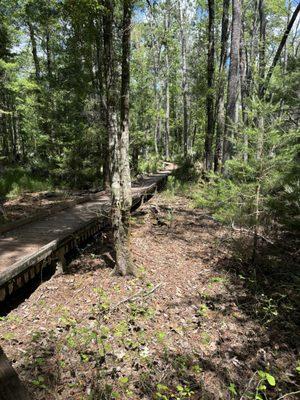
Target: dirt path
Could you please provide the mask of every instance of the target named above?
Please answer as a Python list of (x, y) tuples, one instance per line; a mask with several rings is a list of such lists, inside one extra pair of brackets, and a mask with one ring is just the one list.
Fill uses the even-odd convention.
[[(30, 298), (1, 322), (0, 331), (1, 345), (35, 400), (76, 399), (162, 399), (250, 399), (260, 395), (262, 399), (276, 399), (285, 393), (299, 390), (297, 379), (297, 356), (295, 343), (297, 332), (287, 325), (287, 329), (280, 329), (261, 317), (257, 317), (255, 309), (257, 300), (251, 294), (243, 276), (234, 272), (234, 261), (226, 244), (231, 234), (202, 211), (192, 209), (187, 199), (180, 197), (170, 199), (162, 194), (146, 204), (134, 214), (131, 247), (138, 273), (136, 278), (119, 278), (111, 275), (109, 248), (100, 242), (88, 249), (70, 265), (67, 275), (52, 278), (49, 282), (42, 284)], [(274, 388), (266, 378), (266, 372), (277, 379)], [(297, 399), (296, 394), (287, 399)], [(106, 233), (102, 239), (107, 242)]]

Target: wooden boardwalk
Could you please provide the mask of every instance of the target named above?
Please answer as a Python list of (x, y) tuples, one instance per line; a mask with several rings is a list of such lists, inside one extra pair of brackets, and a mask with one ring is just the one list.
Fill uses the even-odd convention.
[[(46, 265), (64, 261), (64, 256), (108, 224), (109, 210), (109, 198), (106, 193), (101, 192), (83, 204), (79, 204), (36, 221), (29, 222), (22, 226), (4, 233), (0, 237), (0, 302), (4, 300), (16, 290), (23, 286), (41, 272)], [(133, 205), (137, 205), (143, 197), (153, 194), (159, 186), (163, 185), (171, 171), (171, 168), (152, 175), (139, 182), (133, 183), (132, 191), (133, 195)]]

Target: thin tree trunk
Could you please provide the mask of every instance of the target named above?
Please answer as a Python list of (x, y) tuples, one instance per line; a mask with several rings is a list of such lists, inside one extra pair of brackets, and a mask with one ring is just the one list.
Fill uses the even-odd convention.
[[(164, 142), (165, 152), (165, 156), (168, 161), (169, 157), (169, 151), (170, 129), (170, 71), (169, 50), (168, 43), (166, 43), (165, 53), (166, 71), (165, 85), (166, 99), (165, 114), (166, 112), (165, 121), (165, 138)], [(165, 22), (165, 30), (167, 33), (170, 27), (170, 24), (168, 10)]]
[(223, 156), (223, 164), (230, 158), (232, 157), (234, 151), (233, 142), (235, 135), (235, 125), (237, 121), (237, 107), (239, 92), (238, 87), (239, 89), (240, 78), (239, 74), (240, 56), (241, 23), (241, 4), (240, 0), (233, 0), (232, 13), (232, 31), (231, 40), (230, 61), (228, 81), (228, 89), (227, 102), (226, 117), (225, 132)]
[(257, 21), (258, 17), (258, 1), (256, 0), (254, 1), (253, 22), (252, 27), (250, 35), (250, 46), (249, 53), (246, 52), (246, 48), (245, 46), (246, 64), (246, 87), (247, 97), (251, 96), (253, 91), (254, 81), (253, 77), (254, 73), (255, 64), (256, 56), (258, 48), (258, 38), (257, 40), (258, 32), (257, 34), (258, 25)]
[(153, 82), (153, 87), (155, 99), (156, 116), (155, 117), (156, 123), (155, 121), (154, 140), (154, 147), (155, 153), (157, 156), (160, 152), (160, 148), (159, 144), (161, 139), (161, 121), (160, 110), (161, 104), (158, 88), (159, 75), (160, 61), (160, 56), (162, 44), (157, 39), (155, 36), (155, 32), (156, 22), (154, 11), (154, 5), (149, 1), (147, 1), (148, 8), (150, 13), (150, 17), (149, 21), (151, 29), (152, 35), (152, 41), (151, 45), (154, 51), (153, 58), (153, 67), (154, 71)]
[(286, 29), (284, 33), (282, 38), (275, 55), (272, 63), (269, 69), (266, 77), (265, 82), (261, 89), (260, 93), (261, 97), (263, 97), (268, 87), (275, 68), (280, 58), (281, 54), (286, 42), (289, 35), (300, 11), (300, 2), (299, 2)]
[(215, 42), (214, 35), (215, 13), (215, 4), (214, 0), (208, 0), (208, 46), (207, 69), (207, 89), (206, 104), (207, 122), (207, 126), (205, 140), (205, 168), (208, 172), (211, 169), (213, 160), (213, 156), (212, 147), (214, 132), (214, 95), (213, 91), (214, 87), (214, 80), (215, 58)]
[(182, 96), (183, 118), (183, 143), (184, 157), (187, 158), (188, 152), (188, 132), (189, 128), (188, 123), (188, 93), (187, 72), (186, 49), (186, 34), (184, 24), (186, 16), (186, 9), (185, 0), (180, 0), (179, 6), (180, 16), (180, 28), (181, 50), (181, 57), (182, 79)]
[(106, 105), (104, 93), (104, 82), (103, 59), (104, 45), (102, 15), (101, 17), (101, 13), (98, 17), (98, 20), (96, 24), (96, 30), (98, 33), (96, 37), (96, 51), (97, 57), (96, 61), (97, 65), (97, 76), (98, 86), (99, 100), (100, 124), (101, 133), (100, 144), (102, 159), (101, 158), (102, 166), (102, 185), (104, 190), (108, 190), (110, 182), (109, 173), (109, 162), (108, 139), (108, 130), (107, 130), (105, 113)]
[[(245, 31), (243, 23), (242, 25), (241, 43), (240, 54), (240, 72), (241, 86), (240, 84), (241, 92), (241, 98), (242, 118), (244, 127), (245, 128), (247, 124), (247, 112), (246, 108), (247, 92), (247, 71), (246, 50), (244, 38)], [(248, 160), (248, 135), (244, 129), (243, 138), (243, 160), (246, 164)]]
[(32, 54), (35, 68), (35, 72), (36, 80), (39, 81), (41, 76), (40, 73), (40, 65), (37, 50), (37, 46), (34, 29), (32, 23), (29, 21), (27, 21), (27, 23), (29, 30), (31, 44), (32, 50)]
[(267, 24), (265, 8), (265, 0), (259, 0), (258, 10), (259, 12), (259, 23), (260, 21), (259, 28), (259, 82), (259, 92), (261, 92), (263, 85), (265, 77), (266, 61), (266, 24)]
[(47, 68), (47, 72), (48, 76), (49, 86), (51, 86), (52, 72), (52, 64), (50, 46), (50, 34), (49, 29), (47, 26), (46, 33), (46, 54)]
[(260, 209), (259, 211), (260, 203), (260, 193), (261, 189), (260, 182), (258, 181), (256, 186), (255, 197), (255, 221), (253, 238), (253, 242), (252, 259), (252, 263), (255, 263), (256, 261), (257, 251), (258, 239), (259, 219)]
[[(259, 25), (260, 29), (259, 42), (259, 68), (258, 66), (259, 74), (259, 92), (261, 94), (264, 83), (265, 78), (266, 60), (266, 25), (267, 23), (265, 9), (265, 0), (259, 0), (258, 10), (259, 12), (259, 19), (260, 23)], [(263, 143), (264, 119), (264, 117), (260, 111), (258, 114), (258, 122), (257, 120), (258, 128), (257, 148), (256, 155), (257, 159), (261, 158)]]
[(221, 37), (221, 49), (219, 71), (218, 96), (216, 102), (216, 140), (214, 160), (214, 169), (217, 173), (220, 169), (222, 158), (222, 142), (224, 137), (225, 125), (225, 106), (224, 102), (225, 86), (225, 68), (227, 56), (228, 48), (229, 24), (229, 10), (230, 0), (224, 0), (223, 3), (222, 28)]
[(156, 68), (156, 63), (154, 60), (154, 81), (153, 85), (155, 100), (155, 104), (156, 114), (155, 118), (156, 120), (154, 132), (154, 146), (155, 154), (158, 155), (159, 153), (159, 148), (158, 143), (160, 139), (160, 135), (161, 117), (159, 112), (160, 108), (160, 103), (159, 94), (157, 88), (157, 74), (158, 68)]

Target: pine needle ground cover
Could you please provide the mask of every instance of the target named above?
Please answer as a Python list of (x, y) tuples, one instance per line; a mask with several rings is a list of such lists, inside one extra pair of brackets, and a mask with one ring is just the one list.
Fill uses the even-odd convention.
[[(35, 400), (68, 399), (163, 399), (277, 399), (285, 394), (299, 391), (299, 359), (297, 355), (297, 287), (288, 270), (271, 270), (249, 265), (233, 251), (232, 243), (243, 243), (246, 247), (248, 239), (215, 221), (205, 210), (193, 207), (186, 196), (167, 191), (144, 205), (132, 217), (131, 249), (138, 272), (136, 277), (121, 278), (111, 275), (109, 234), (105, 233), (93, 246), (88, 248), (70, 264), (67, 275), (57, 276), (43, 284), (22, 304), (1, 321), (0, 329), (1, 345)], [(294, 257), (285, 254), (285, 265), (294, 266)], [(298, 394), (291, 394), (288, 399), (296, 399)]]

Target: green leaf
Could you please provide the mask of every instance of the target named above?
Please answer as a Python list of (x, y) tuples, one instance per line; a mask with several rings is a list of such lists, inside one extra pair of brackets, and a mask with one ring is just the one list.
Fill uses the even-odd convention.
[(259, 369), (258, 374), (261, 379), (265, 379), (266, 377), (266, 373), (264, 371), (260, 370)]
[(165, 392), (169, 390), (169, 388), (165, 385), (161, 384), (157, 384), (157, 390), (161, 392)]
[(262, 384), (258, 387), (259, 392), (260, 391), (265, 391), (267, 389), (266, 385)]
[(274, 386), (276, 385), (276, 381), (275, 379), (271, 374), (267, 373), (266, 374), (266, 378), (270, 386)]
[(119, 380), (120, 383), (123, 384), (127, 384), (129, 379), (127, 378), (129, 377), (120, 377)]
[(229, 387), (228, 388), (230, 392), (234, 395), (238, 395), (237, 394), (236, 388), (234, 383), (230, 383)]

